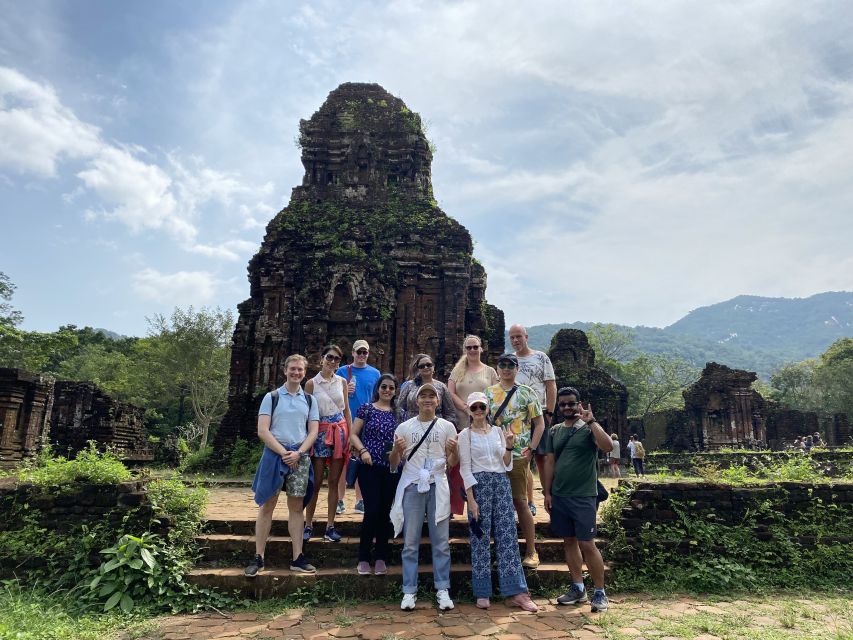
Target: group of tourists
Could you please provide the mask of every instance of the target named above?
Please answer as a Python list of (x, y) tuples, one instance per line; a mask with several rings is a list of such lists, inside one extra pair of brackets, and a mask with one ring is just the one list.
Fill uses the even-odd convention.
[[(579, 391), (569, 386), (557, 390), (553, 367), (547, 355), (529, 348), (525, 327), (514, 324), (509, 333), (514, 351), (499, 356), (494, 369), (482, 361), (482, 342), (476, 335), (465, 336), (462, 354), (445, 384), (435, 378), (435, 363), (429, 354), (418, 354), (412, 360), (409, 378), (400, 384), (391, 373), (381, 373), (367, 363), (371, 346), (363, 339), (352, 344), (352, 364), (340, 366), (344, 354), (335, 344), (323, 348), (321, 370), (301, 387), (308, 363), (304, 355), (289, 355), (284, 364), (285, 384), (264, 397), (258, 415), (258, 435), (266, 446), (253, 483), (257, 510), (255, 559), (244, 571), (252, 578), (265, 568), (264, 554), (274, 509), (282, 487), (287, 497), (288, 529), (292, 544), (291, 571), (314, 574), (302, 547), (313, 536), (313, 516), (324, 472), (328, 466), (328, 508), (324, 540), (341, 541), (334, 524), (340, 497), (339, 483), (347, 463), (357, 466), (356, 475), (363, 503), (357, 571), (361, 575), (385, 575), (388, 570), (392, 538), (403, 533), (401, 610), (414, 610), (416, 603), (419, 551), (425, 519), (430, 541), (436, 602), (440, 611), (455, 608), (450, 595), (450, 559), (449, 528), (451, 514), (462, 514), (467, 505), (472, 563), (472, 584), (477, 607), (488, 608), (493, 594), (491, 544), (494, 538), (499, 590), (508, 603), (534, 613), (538, 608), (529, 595), (524, 569), (539, 567), (535, 536), (532, 463), (539, 469), (544, 499), (554, 533), (563, 538), (565, 555), (572, 579), (571, 589), (556, 600), (562, 605), (590, 602), (593, 611), (607, 610), (602, 557), (595, 545), (599, 452), (611, 453), (615, 441), (595, 419), (591, 405), (582, 403)], [(585, 589), (582, 568), (585, 561), (596, 590), (590, 598)], [(516, 517), (525, 543), (523, 556), (519, 553)]]

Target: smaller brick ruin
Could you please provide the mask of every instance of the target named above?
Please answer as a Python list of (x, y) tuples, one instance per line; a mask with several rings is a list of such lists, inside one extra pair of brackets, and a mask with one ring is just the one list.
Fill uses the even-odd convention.
[(576, 329), (561, 329), (553, 336), (548, 353), (554, 367), (558, 389), (564, 386), (571, 386), (578, 389), (584, 402), (591, 402), (596, 417), (607, 433), (617, 433), (623, 443), (629, 434), (627, 417), (628, 395), (626, 387), (603, 370), (595, 367), (595, 353), (584, 332)]
[(13, 467), (22, 460), (37, 453), (43, 441), (50, 441), (60, 453), (72, 455), (87, 446), (88, 441), (93, 440), (102, 448), (108, 447), (125, 461), (153, 461), (153, 451), (144, 429), (144, 409), (112, 399), (92, 382), (56, 381), (52, 378), (17, 369), (0, 368), (0, 467)]
[(86, 447), (89, 440), (94, 440), (101, 446), (107, 446), (121, 459), (127, 461), (153, 461), (153, 451), (145, 433), (143, 409), (130, 404), (117, 401), (102, 391), (93, 382), (57, 381), (55, 385), (53, 406), (50, 424), (50, 439), (60, 452), (76, 452)]
[(0, 368), (0, 467), (14, 466), (23, 459), (36, 453), (43, 439), (48, 434), (50, 413), (53, 400), (53, 378), (30, 373), (19, 369), (7, 368)]

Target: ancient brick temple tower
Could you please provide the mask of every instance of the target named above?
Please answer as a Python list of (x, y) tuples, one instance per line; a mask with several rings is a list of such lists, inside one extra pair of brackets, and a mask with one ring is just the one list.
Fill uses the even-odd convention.
[(312, 372), (319, 368), (322, 345), (337, 343), (348, 357), (354, 340), (364, 338), (371, 343), (370, 364), (404, 378), (410, 357), (422, 351), (435, 357), (438, 375), (446, 377), (459, 354), (465, 333), (480, 334), (492, 359), (503, 350), (504, 330), (503, 312), (485, 302), (486, 274), (472, 256), (472, 240), (467, 230), (439, 209), (433, 196), (431, 177), (432, 154), (418, 115), (377, 84), (346, 83), (334, 90), (310, 120), (300, 122), (300, 144), (305, 172), (302, 185), (294, 188), (289, 205), (270, 222), (261, 248), (249, 263), (250, 298), (239, 305), (239, 317), (234, 335), (229, 392), (229, 407), (216, 440), (226, 445), (239, 436), (255, 438), (257, 406), (261, 395), (281, 383), (280, 368), (287, 355), (298, 352), (309, 357)]

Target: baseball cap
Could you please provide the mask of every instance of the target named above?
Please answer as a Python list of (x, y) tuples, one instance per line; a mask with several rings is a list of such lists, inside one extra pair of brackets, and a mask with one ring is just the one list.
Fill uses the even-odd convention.
[(361, 348), (369, 350), (369, 345), (367, 341), (362, 339), (354, 341), (352, 348), (353, 351), (356, 351)]
[(505, 361), (509, 361), (518, 366), (518, 360), (517, 356), (513, 353), (504, 353), (498, 358), (497, 362)]
[(481, 392), (472, 392), (467, 399), (467, 406), (470, 407), (474, 404), (479, 403), (484, 404), (488, 407), (489, 403), (487, 398), (485, 394)]
[(431, 383), (424, 383), (420, 386), (419, 386), (416, 392), (416, 398), (420, 396), (423, 391), (428, 390), (432, 390), (435, 395), (438, 396), (438, 391), (435, 385)]

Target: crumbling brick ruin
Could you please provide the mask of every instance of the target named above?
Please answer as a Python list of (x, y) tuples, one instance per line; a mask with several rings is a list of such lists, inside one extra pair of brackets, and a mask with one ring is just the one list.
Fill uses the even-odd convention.
[(217, 443), (226, 446), (240, 436), (254, 439), (257, 405), (262, 394), (281, 383), (280, 368), (287, 355), (298, 352), (309, 357), (311, 370), (319, 369), (322, 345), (335, 342), (348, 356), (355, 339), (364, 338), (371, 344), (370, 365), (404, 378), (409, 360), (418, 351), (433, 355), (438, 375), (447, 376), (460, 351), (465, 333), (474, 333), (483, 337), (488, 357), (493, 360), (503, 349), (504, 313), (485, 302), (486, 273), (472, 257), (472, 241), (468, 231), (439, 208), (433, 196), (431, 174), (432, 153), (419, 116), (377, 84), (346, 83), (335, 89), (311, 119), (301, 121), (299, 142), (305, 172), (302, 185), (294, 188), (289, 205), (270, 222), (262, 245), (249, 264), (250, 298), (241, 304), (234, 335), (229, 388), (229, 408), (217, 436)]
[(24, 459), (35, 454), (49, 430), (49, 421), (53, 399), (53, 378), (34, 374), (18, 369), (0, 368), (0, 466), (12, 466)]
[(153, 461), (153, 451), (144, 430), (144, 409), (117, 401), (102, 391), (93, 382), (56, 381), (50, 428), (50, 439), (59, 452), (76, 452), (86, 447), (88, 441), (93, 440), (101, 447), (109, 447), (117, 456), (126, 461)]
[(60, 453), (72, 455), (87, 446), (88, 441), (94, 440), (100, 449), (108, 447), (125, 461), (149, 461), (153, 459), (153, 452), (144, 428), (144, 409), (114, 400), (91, 382), (55, 381), (51, 377), (34, 374), (18, 369), (0, 368), (0, 466), (10, 467), (37, 453), (43, 441), (49, 441)]
[(548, 353), (554, 367), (558, 389), (563, 386), (572, 386), (578, 388), (584, 402), (591, 402), (596, 417), (607, 433), (617, 433), (621, 441), (626, 441), (628, 434), (627, 410), (628, 402), (628, 394), (625, 386), (616, 380), (605, 371), (595, 367), (595, 353), (583, 331), (575, 329), (561, 329), (553, 336)]

